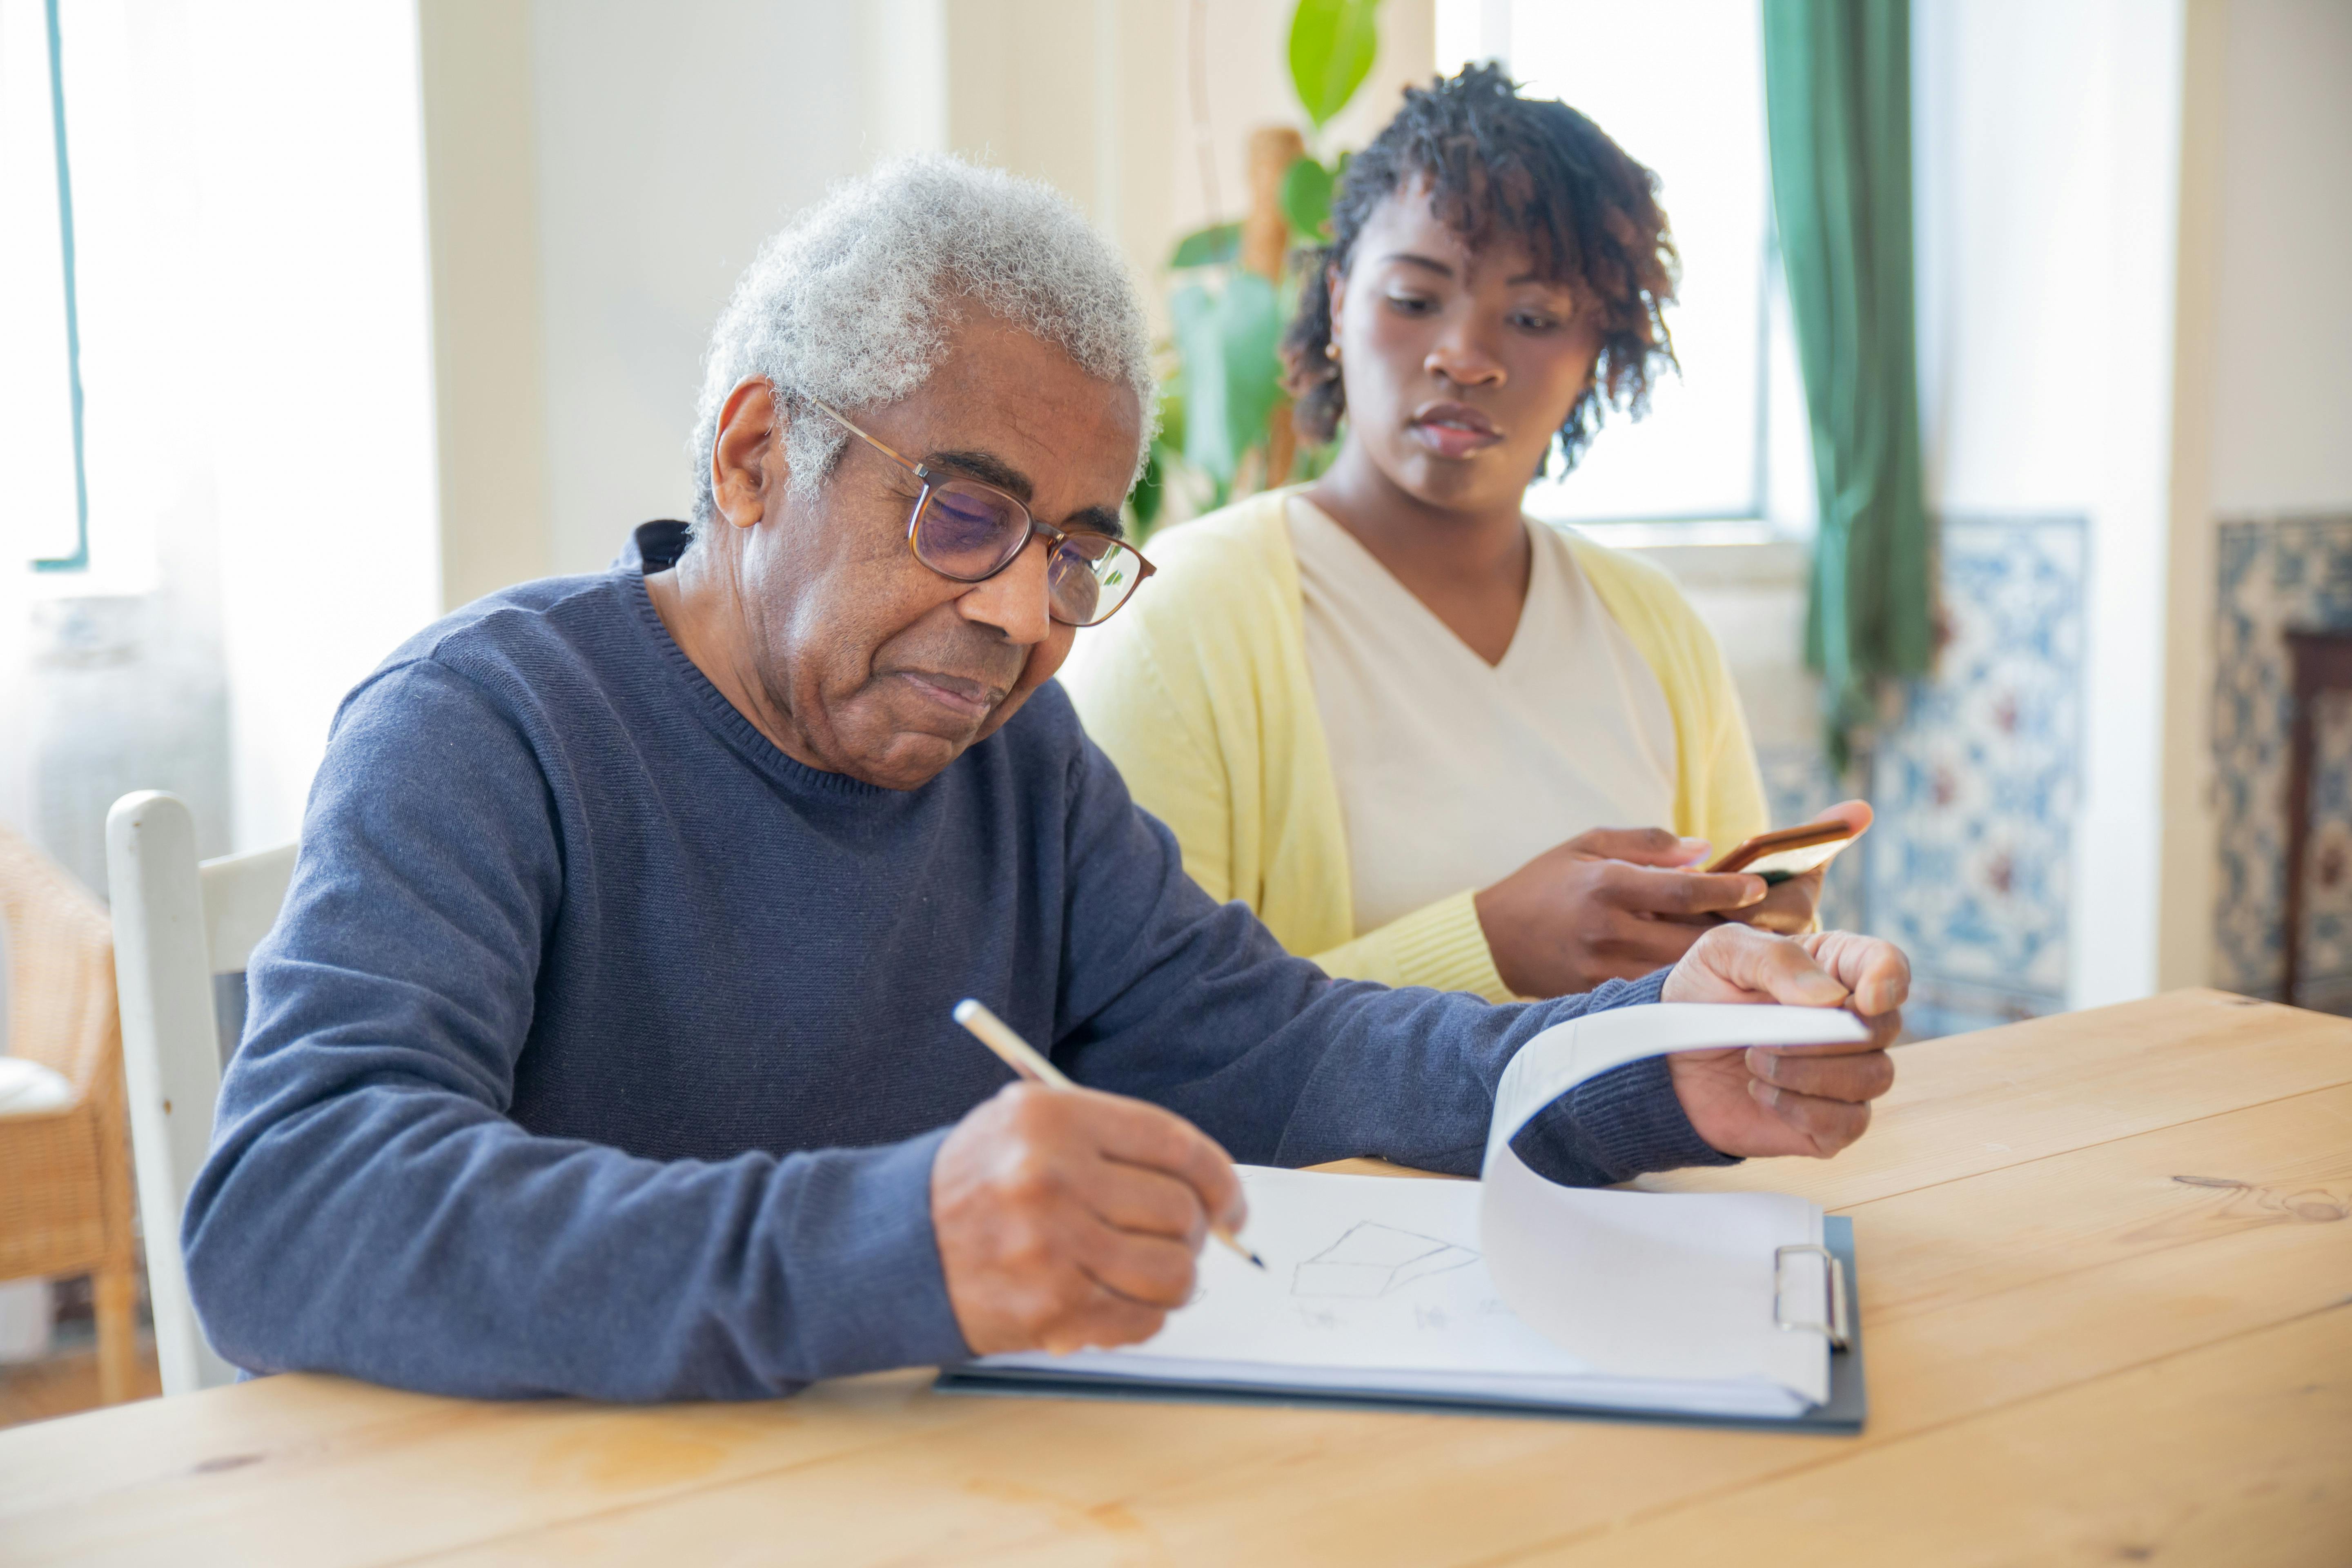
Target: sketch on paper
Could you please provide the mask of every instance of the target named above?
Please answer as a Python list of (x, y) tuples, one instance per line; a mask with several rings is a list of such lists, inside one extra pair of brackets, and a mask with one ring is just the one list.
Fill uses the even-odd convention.
[(1332, 1245), (1296, 1266), (1291, 1294), (1300, 1297), (1375, 1298), (1384, 1296), (1419, 1279), (1465, 1267), (1477, 1260), (1477, 1252), (1440, 1239), (1368, 1220), (1352, 1226)]

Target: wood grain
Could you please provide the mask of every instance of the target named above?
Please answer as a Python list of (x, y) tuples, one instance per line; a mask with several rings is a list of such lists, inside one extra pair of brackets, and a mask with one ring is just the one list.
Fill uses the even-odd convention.
[(1785, 1158), (1644, 1177), (1636, 1184), (1659, 1191), (1770, 1190), (1796, 1193), (1837, 1208), (2252, 1105), (2352, 1082), (2352, 1021), (2210, 991), (2188, 990), (2126, 1005), (2057, 1016), (1896, 1048), (1896, 1086), (1878, 1105), (1872, 1132), (1832, 1161)]
[(2344, 1563), (2352, 1469), (2343, 1382), (2352, 1344), (2352, 1024), (2195, 993), (1906, 1049), (1898, 1103), (1842, 1159), (1688, 1173), (1721, 1184), (1795, 1187), (1797, 1173), (1856, 1224), (1874, 1408), (1859, 1440), (1565, 1421), (933, 1396), (921, 1372), (845, 1381), (767, 1405), (629, 1410), (566, 1403), (478, 1405), (294, 1376), (0, 1433), (0, 1563), (225, 1563), (901, 1562), (1136, 1563), (1348, 1561), (1351, 1565), (1695, 1559), (1962, 1562), (2170, 1560)]
[[(2059, 1192), (2074, 1194), (2054, 1243), (2004, 1258), (1983, 1291), (1945, 1287), (1874, 1301), (1867, 1282), (1884, 1272), (1866, 1232), (1861, 1244), (1875, 1413), (1861, 1443), (1588, 1425), (1391, 1416), (1369, 1431), (1363, 1417), (1180, 1407), (1153, 1410), (1153, 1470), (1143, 1483), (1121, 1459), (1133, 1406), (1026, 1402), (994, 1428), (1004, 1441), (989, 1455), (974, 1454), (962, 1435), (942, 1435), (857, 1458), (858, 1483), (901, 1500), (901, 1513), (882, 1528), (835, 1506), (834, 1467), (762, 1475), (457, 1557), (491, 1564), (545, 1549), (584, 1561), (629, 1561), (682, 1538), (719, 1543), (759, 1518), (836, 1521), (814, 1538), (830, 1562), (862, 1563), (948, 1554), (963, 1561), (1043, 1561), (1113, 1543), (1105, 1520), (1186, 1560), (1297, 1560), (1336, 1553), (1359, 1563), (1501, 1561), (1558, 1532), (1611, 1529), (1688, 1496), (1790, 1475), (2061, 1387), (2070, 1387), (2324, 1307), (2346, 1289), (2326, 1266), (2352, 1242), (2352, 1227), (2320, 1218), (2251, 1225), (2215, 1202), (2216, 1191), (2149, 1176), (2186, 1156), (2270, 1150), (2302, 1133), (2341, 1134), (2350, 1089), (2317, 1119), (2290, 1100), (2082, 1152), (2055, 1172), (2056, 1187), (2018, 1183), (1971, 1215), (1957, 1185), (1897, 1196), (1860, 1211), (1874, 1229), (1921, 1236), (1917, 1259), (1932, 1259), (1953, 1215), (1969, 1230), (2026, 1230)], [(1430, 1496), (1447, 1499), (1443, 1541), (1425, 1525)], [(2311, 1163), (2342, 1170), (2339, 1136)]]
[(2173, 1562), (2251, 1567), (2352, 1562), (2352, 1486), (2347, 1486), (2352, 1418), (2352, 1304), (2341, 1304), (2289, 1322), (1859, 1454), (1843, 1461), (1504, 1562), (1592, 1567), (1698, 1561), (1738, 1541), (1743, 1563), (1899, 1563), (1916, 1568), (1949, 1563)]

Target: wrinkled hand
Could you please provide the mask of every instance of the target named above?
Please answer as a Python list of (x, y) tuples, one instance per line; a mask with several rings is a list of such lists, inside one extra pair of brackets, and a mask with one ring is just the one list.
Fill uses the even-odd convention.
[[(1813, 925), (1828, 866), (1824, 866), (1773, 885), (1763, 900), (1726, 913), (1724, 918), (1780, 934), (1797, 934), (1809, 931)], [(1857, 837), (1868, 829), (1874, 818), (1872, 808), (1864, 800), (1848, 800), (1825, 810), (1811, 821), (1821, 822), (1834, 820), (1851, 823)]]
[(1677, 1097), (1701, 1138), (1722, 1152), (1744, 1156), (1801, 1154), (1828, 1157), (1858, 1139), (1870, 1124), (1870, 1101), (1885, 1094), (1894, 1082), (1894, 1064), (1885, 1048), (1897, 1036), (1910, 974), (1902, 952), (1885, 941), (1844, 932), (1823, 932), (1795, 939), (1772, 936), (1736, 924), (1717, 927), (1704, 934), (1667, 978), (1661, 999), (1667, 1002), (1778, 1003), (1788, 1005), (1850, 1008), (1873, 1026), (1868, 1041), (1781, 1048), (1753, 1047), (1681, 1053), (1667, 1058)]
[[(1685, 869), (1708, 852), (1705, 841), (1679, 838), (1664, 829), (1602, 829), (1589, 830), (1538, 856), (1501, 881), (1475, 894), (1475, 904), (1499, 975), (1517, 995), (1546, 996), (1589, 991), (1609, 978), (1637, 978), (1682, 958), (1715, 918), (1764, 902), (1769, 889), (1761, 878), (1746, 873), (1713, 874)], [(1801, 924), (1811, 924), (1811, 910), (1808, 903)]]
[(1213, 1141), (1181, 1117), (1139, 1100), (1083, 1089), (1055, 1089), (1016, 1082), (965, 1115), (940, 1147), (930, 1177), (930, 1210), (951, 1308), (968, 1346), (977, 1354), (1043, 1348), (1055, 1352), (1139, 1342), (1159, 1331), (1166, 1313), (1192, 1298), (1195, 1259), (1212, 1217), (1237, 1230), (1245, 1217), (1244, 1199), (1231, 1161)]

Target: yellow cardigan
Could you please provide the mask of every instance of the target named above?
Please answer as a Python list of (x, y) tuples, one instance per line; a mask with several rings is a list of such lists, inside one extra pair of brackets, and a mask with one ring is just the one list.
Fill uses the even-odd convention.
[[(1188, 873), (1214, 899), (1247, 902), (1290, 952), (1309, 955), (1332, 975), (1472, 992), (1507, 1000), (1467, 889), (1362, 934), (1354, 930), (1349, 861), (1339, 798), (1307, 661), (1301, 587), (1280, 491), (1265, 493), (1154, 536), (1150, 551), (1159, 572), (1111, 620), (1081, 635), (1087, 645), (1062, 676), (1089, 733), (1118, 767), (1136, 800), (1175, 832)], [(1717, 644), (1668, 576), (1653, 564), (1567, 533), (1576, 562), (1660, 681), (1672, 714), (1678, 751), (1673, 829), (1727, 848), (1768, 826), (1759, 775), (1740, 704)]]

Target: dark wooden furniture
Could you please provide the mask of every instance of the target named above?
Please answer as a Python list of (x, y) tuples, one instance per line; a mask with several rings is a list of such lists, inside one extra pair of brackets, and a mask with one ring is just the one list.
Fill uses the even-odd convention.
[(2298, 990), (2311, 819), (2310, 797), (2315, 743), (2316, 699), (2325, 691), (2352, 691), (2352, 629), (2312, 629), (2287, 631), (2293, 688), (2293, 709), (2287, 792), (2287, 819), (2282, 999), (2293, 1005)]

